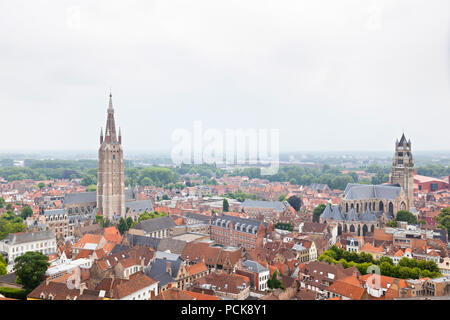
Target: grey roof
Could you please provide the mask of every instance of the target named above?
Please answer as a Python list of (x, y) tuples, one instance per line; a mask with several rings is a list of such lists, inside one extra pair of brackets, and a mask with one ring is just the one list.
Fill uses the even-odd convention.
[(139, 235), (136, 235), (128, 233), (127, 236), (128, 241), (129, 241), (131, 246), (144, 246), (149, 247), (155, 250), (157, 250), (159, 244), (162, 239)]
[(339, 206), (333, 206), (332, 208), (330, 204), (328, 204), (323, 212), (321, 216), (321, 218), (328, 219), (332, 219), (337, 221), (341, 221), (345, 220), (345, 216), (343, 215)]
[(160, 251), (169, 251), (174, 254), (181, 254), (183, 250), (187, 243), (187, 242), (181, 240), (166, 238), (160, 240), (159, 244), (157, 246), (157, 250)]
[(354, 210), (353, 209), (352, 207), (350, 211), (347, 215), (346, 220), (347, 221), (359, 221), (359, 219)]
[(332, 207), (332, 217), (334, 220), (341, 221), (345, 220), (345, 216), (342, 212), (340, 206), (337, 205)]
[(388, 185), (374, 185), (352, 184), (347, 184), (346, 188), (344, 192), (344, 199), (351, 200), (376, 199), (394, 199), (399, 196), (401, 191), (401, 187), (399, 187)]
[(112, 255), (122, 252), (126, 252), (130, 250), (130, 247), (125, 245), (120, 244), (116, 244), (112, 250), (111, 250), (110, 254)]
[[(151, 264), (145, 271), (146, 274), (157, 281), (159, 281), (159, 285), (162, 286), (175, 281), (174, 277), (178, 274), (178, 271), (182, 262), (182, 261), (179, 257), (175, 260), (171, 260), (166, 257), (166, 259), (160, 258), (156, 258)], [(170, 261), (171, 267), (171, 273), (166, 273), (166, 263)]]
[(246, 219), (233, 216), (224, 215), (222, 216), (217, 216), (212, 220), (211, 224), (222, 227), (227, 228), (230, 222), (232, 223), (235, 230), (239, 230), (243, 232), (255, 234), (262, 223), (266, 228), (269, 223), (258, 221), (260, 220)]
[(64, 203), (65, 205), (83, 203), (95, 202), (96, 204), (97, 199), (97, 195), (96, 191), (92, 192), (71, 193), (66, 194), (64, 198)]
[(368, 222), (377, 221), (377, 217), (367, 208), (366, 212), (361, 214), (360, 215), (359, 217), (361, 221), (366, 221)]
[(176, 225), (172, 218), (168, 216), (163, 216), (165, 217), (160, 217), (152, 219), (145, 220), (138, 223), (134, 228), (137, 229), (143, 230), (148, 233), (171, 228), (175, 227)]
[(44, 212), (44, 216), (50, 217), (51, 216), (65, 215), (66, 213), (65, 209), (54, 209), (52, 210), (45, 210)]
[(273, 209), (279, 211), (283, 211), (285, 207), (286, 206), (282, 203), (284, 202), (276, 201), (264, 201), (247, 199), (240, 205), (243, 207), (263, 208), (268, 208)]
[(55, 236), (51, 229), (48, 230), (35, 232), (18, 233), (14, 234), (10, 234), (4, 239), (2, 241), (6, 242), (10, 245), (14, 245), (24, 243), (47, 240), (54, 240)]
[[(97, 201), (97, 193), (98, 192), (94, 191), (93, 192), (89, 192), (71, 193), (65, 194), (63, 203), (66, 205), (72, 204), (91, 203), (96, 203)], [(125, 189), (125, 200), (128, 201), (135, 199), (132, 190)]]
[(327, 219), (331, 219), (333, 218), (333, 214), (331, 209), (331, 205), (329, 203), (325, 208), (321, 215), (321, 218)]
[(399, 143), (399, 145), (404, 145), (402, 144), (407, 143), (406, 137), (405, 137), (404, 133), (403, 133)]
[(209, 224), (211, 220), (211, 217), (206, 215), (193, 213), (191, 212), (184, 212), (184, 216), (191, 219), (200, 221), (204, 223), (208, 223)]
[(125, 203), (126, 209), (127, 212), (134, 213), (142, 213), (146, 211), (149, 212), (153, 211), (153, 207), (151, 201), (149, 200), (137, 200), (135, 201), (130, 201)]
[(263, 266), (259, 263), (251, 260), (247, 260), (242, 263), (242, 264), (247, 270), (252, 272), (259, 273), (267, 271), (269, 271), (269, 269)]

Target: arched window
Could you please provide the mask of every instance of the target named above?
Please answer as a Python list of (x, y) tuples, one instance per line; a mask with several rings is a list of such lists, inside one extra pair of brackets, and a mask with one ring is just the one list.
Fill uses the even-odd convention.
[(384, 205), (382, 201), (380, 201), (379, 204), (379, 211), (384, 212)]

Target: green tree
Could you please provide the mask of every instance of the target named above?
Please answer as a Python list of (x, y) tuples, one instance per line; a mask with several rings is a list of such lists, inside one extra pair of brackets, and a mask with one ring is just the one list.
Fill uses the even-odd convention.
[(294, 195), (294, 196), (289, 197), (287, 201), (294, 209), (294, 210), (299, 211), (301, 207), (303, 204), (302, 199), (299, 197)]
[(285, 290), (285, 288), (282, 283), (278, 278), (277, 275), (277, 271), (275, 270), (271, 277), (271, 278), (268, 279), (267, 283), (269, 288), (271, 289), (275, 289), (280, 288), (284, 290)]
[(405, 221), (409, 223), (410, 224), (417, 224), (417, 219), (414, 215), (414, 214), (408, 211), (404, 210), (401, 210), (397, 212), (396, 219), (398, 221)]
[(162, 197), (162, 200), (170, 200), (169, 196), (166, 194), (165, 193)]
[(95, 184), (91, 185), (88, 186), (86, 191), (89, 192), (93, 192), (97, 190), (97, 185), (93, 185)]
[(278, 199), (281, 203), (282, 202), (286, 200), (286, 194), (281, 194)]
[(393, 228), (397, 227), (397, 223), (396, 219), (394, 219), (386, 221), (386, 225), (387, 227), (391, 227)]
[(28, 293), (34, 289), (40, 284), (44, 277), (45, 273), (50, 265), (48, 262), (48, 257), (40, 252), (26, 252), (26, 253), (16, 258), (15, 261), (14, 271), (17, 277), (17, 283), (21, 284)]
[(0, 254), (0, 276), (5, 275), (7, 272), (6, 265), (6, 261), (4, 257)]
[(326, 206), (325, 204), (320, 204), (314, 209), (313, 214), (313, 222), (319, 222), (320, 218), (320, 216), (323, 212), (325, 210)]
[(0, 208), (3, 208), (5, 204), (5, 201), (3, 197), (0, 197)]
[(86, 186), (86, 187), (91, 185), (95, 185), (97, 184), (97, 180), (96, 176), (95, 176), (91, 174), (87, 174), (83, 179), (82, 178), (81, 185)]
[(41, 182), (39, 183), (37, 184), (39, 185), (37, 185), (40, 190), (44, 188), (46, 186), (45, 183)]
[(31, 217), (33, 214), (33, 210), (28, 206), (26, 206), (22, 208), (21, 213), (21, 218), (25, 220), (27, 217)]
[(127, 228), (128, 231), (131, 227), (132, 229), (132, 227), (134, 223), (133, 219), (130, 217), (129, 216), (126, 220)]
[(120, 233), (120, 234), (124, 234), (128, 229), (128, 227), (127, 223), (123, 217), (121, 217), (118, 225), (118, 229)]
[(438, 223), (438, 227), (442, 229), (447, 230), (448, 235), (450, 238), (450, 207), (447, 207), (442, 209), (438, 216), (435, 217), (435, 219)]
[(225, 197), (223, 200), (223, 212), (229, 212), (229, 204), (227, 199)]

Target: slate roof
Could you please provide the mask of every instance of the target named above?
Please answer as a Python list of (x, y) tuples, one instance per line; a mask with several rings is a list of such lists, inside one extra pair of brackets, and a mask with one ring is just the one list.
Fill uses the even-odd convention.
[(349, 200), (379, 199), (394, 199), (399, 196), (401, 191), (401, 187), (398, 187), (386, 185), (373, 185), (351, 184), (347, 184), (346, 188), (344, 192), (344, 199)]
[(210, 225), (214, 225), (227, 228), (230, 221), (233, 225), (234, 229), (238, 230), (238, 229), (244, 232), (255, 234), (262, 223), (266, 228), (268, 225), (268, 223), (257, 220), (250, 219), (246, 219), (238, 217), (226, 215), (221, 216), (215, 216)]
[(360, 214), (359, 218), (361, 221), (365, 221), (369, 222), (373, 221), (377, 221), (377, 218), (368, 208), (365, 213), (361, 214)]
[(127, 237), (127, 238), (131, 246), (144, 246), (153, 248), (156, 251), (160, 242), (163, 239), (161, 239), (150, 237), (139, 235), (129, 234), (128, 232)]
[(172, 218), (168, 216), (162, 216), (164, 217), (160, 217), (152, 219), (145, 220), (138, 223), (134, 228), (136, 229), (143, 230), (148, 233), (171, 228), (175, 227), (176, 225)]
[(202, 221), (201, 222), (209, 224), (211, 220), (212, 217), (210, 216), (205, 215), (201, 214), (198, 214), (190, 212), (186, 212), (185, 211), (184, 216), (191, 219)]
[(166, 238), (162, 239), (160, 239), (159, 243), (157, 246), (157, 250), (162, 252), (166, 251), (170, 251), (172, 253), (177, 254), (181, 254), (187, 242), (181, 240)]
[(333, 206), (332, 209), (332, 216), (334, 220), (339, 220), (337, 221), (345, 220), (345, 216), (342, 212), (340, 206)]
[[(178, 273), (182, 261), (179, 257), (173, 260), (168, 259), (172, 256), (165, 255), (166, 259), (160, 258), (156, 258), (146, 270), (145, 273), (150, 277), (158, 281), (160, 286), (164, 286), (167, 284), (175, 281), (174, 277), (175, 278)], [(166, 265), (169, 261), (171, 265), (171, 273), (166, 273)], [(161, 256), (161, 254), (157, 252), (157, 256)]]
[(66, 214), (66, 213), (65, 209), (55, 209), (51, 210), (45, 210), (44, 212), (44, 216), (48, 217), (53, 216), (57, 216)]
[(93, 192), (89, 192), (73, 193), (69, 193), (65, 195), (63, 204), (64, 203), (65, 205), (83, 203), (95, 202), (96, 204), (97, 198), (97, 192), (95, 191)]
[(339, 206), (333, 206), (332, 208), (330, 204), (328, 204), (323, 212), (321, 216), (321, 218), (328, 219), (332, 219), (337, 221), (341, 221), (345, 220), (345, 217), (342, 212)]
[(149, 212), (153, 211), (153, 207), (151, 201), (149, 200), (137, 200), (135, 201), (130, 201), (125, 203), (126, 209), (127, 212), (134, 213), (142, 213), (146, 211)]
[(285, 205), (281, 202), (277, 201), (264, 201), (247, 199), (241, 204), (242, 207), (259, 208), (264, 208), (273, 209), (277, 211), (282, 211), (285, 209)]
[(18, 244), (38, 241), (49, 240), (54, 240), (55, 236), (51, 229), (48, 230), (35, 232), (29, 232), (10, 234), (4, 239), (2, 240), (10, 245), (14, 245)]
[(248, 271), (258, 273), (264, 272), (269, 270), (270, 269), (266, 268), (259, 263), (251, 260), (247, 260), (242, 263), (242, 266), (246, 268)]
[(353, 209), (352, 207), (350, 211), (347, 215), (346, 220), (347, 221), (359, 221), (359, 219), (357, 215)]

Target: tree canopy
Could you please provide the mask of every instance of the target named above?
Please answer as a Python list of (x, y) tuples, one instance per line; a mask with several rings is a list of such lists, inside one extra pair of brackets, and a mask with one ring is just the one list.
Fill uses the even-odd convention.
[(289, 197), (287, 200), (290, 205), (295, 209), (293, 210), (299, 211), (301, 207), (303, 204), (302, 199), (299, 197), (294, 195), (294, 196)]
[(435, 217), (435, 219), (438, 223), (438, 227), (443, 229), (446, 230), (450, 238), (450, 207), (448, 207), (442, 209), (438, 216)]
[(326, 206), (325, 204), (320, 204), (314, 209), (313, 214), (313, 222), (319, 222), (320, 220), (320, 216), (323, 212), (325, 210)]
[(14, 271), (17, 277), (17, 283), (22, 284), (24, 288), (27, 292), (31, 292), (35, 288), (41, 283), (44, 277), (45, 273), (50, 265), (48, 261), (48, 257), (40, 252), (34, 252), (30, 251), (16, 258), (15, 261)]

